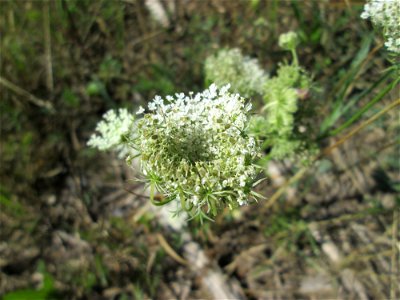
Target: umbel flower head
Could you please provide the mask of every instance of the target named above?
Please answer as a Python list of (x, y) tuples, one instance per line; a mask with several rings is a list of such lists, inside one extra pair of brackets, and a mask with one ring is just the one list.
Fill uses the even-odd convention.
[(137, 132), (138, 150), (141, 156), (141, 168), (150, 184), (166, 196), (166, 201), (180, 200), (182, 209), (204, 217), (211, 215), (215, 216), (219, 210), (225, 207), (232, 209), (240, 205), (247, 204), (249, 197), (258, 195), (251, 191), (258, 172), (258, 167), (253, 163), (258, 155), (258, 149), (255, 139), (246, 135), (247, 115), (251, 108), (251, 104), (245, 104), (245, 100), (237, 94), (228, 93), (229, 86), (222, 87), (219, 91), (213, 83), (207, 90), (197, 94), (167, 96), (165, 100), (158, 96), (148, 105), (149, 113), (137, 122)]
[[(247, 135), (248, 114), (251, 108), (239, 94), (229, 93), (229, 85), (219, 89), (213, 84), (202, 93), (186, 95), (182, 93), (174, 96), (168, 96), (164, 99), (158, 96), (148, 104), (147, 114), (142, 106), (136, 114), (144, 114), (142, 118), (133, 123), (133, 116), (126, 117), (124, 109), (118, 116), (114, 111), (106, 114), (106, 120), (100, 122), (97, 128), (101, 135), (93, 135), (88, 144), (101, 150), (114, 149), (118, 150), (122, 143), (129, 151), (129, 157), (139, 156), (144, 180), (150, 187), (150, 196), (153, 203), (160, 205), (176, 200), (180, 202), (180, 211), (184, 210), (202, 219), (214, 216), (225, 207), (232, 209), (248, 203), (250, 199), (255, 199), (260, 196), (252, 190), (259, 172), (259, 167), (254, 163), (258, 156), (259, 150), (255, 139)], [(153, 199), (155, 189), (164, 195), (164, 199), (160, 204)]]
[(257, 60), (243, 55), (239, 49), (235, 48), (233, 49), (222, 49), (214, 55), (208, 57), (205, 62), (205, 73), (207, 82), (215, 82), (219, 87), (230, 83), (232, 90), (246, 97), (247, 97), (262, 93), (263, 86), (268, 76), (260, 66)]
[(92, 135), (88, 142), (89, 146), (97, 148), (102, 151), (108, 150), (112, 149), (118, 153), (119, 157), (123, 158), (130, 154), (131, 149), (128, 147), (127, 142), (132, 131), (134, 123), (134, 117), (129, 113), (127, 109), (119, 109), (118, 111), (110, 110), (103, 115), (103, 120), (98, 123), (96, 129), (99, 133), (99, 135), (95, 134)]
[(385, 45), (388, 49), (390, 51), (400, 54), (400, 0), (371, 0), (365, 4), (363, 13), (361, 14), (361, 18), (366, 19), (371, 19), (372, 23), (377, 26), (381, 27), (383, 29), (383, 33), (386, 39)]

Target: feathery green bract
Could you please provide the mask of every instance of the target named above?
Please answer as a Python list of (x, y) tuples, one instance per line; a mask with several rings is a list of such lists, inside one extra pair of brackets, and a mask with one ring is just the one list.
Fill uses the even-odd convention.
[(308, 99), (313, 90), (311, 77), (298, 64), (295, 49), (298, 43), (297, 34), (290, 32), (281, 36), (280, 40), (280, 44), (283, 48), (292, 52), (294, 62), (291, 64), (284, 63), (279, 66), (276, 76), (268, 79), (264, 85), (263, 93), (264, 105), (261, 116), (254, 116), (250, 122), (249, 129), (251, 133), (260, 138), (264, 139), (264, 147), (270, 149), (269, 157), (276, 159), (297, 158), (307, 163), (309, 157), (313, 156), (318, 149), (313, 141), (315, 134), (313, 133), (315, 126), (307, 120), (314, 109), (309, 104), (310, 99)]
[(297, 86), (299, 86), (299, 80), (302, 75), (300, 73), (300, 68), (296, 66), (287, 65), (283, 65), (279, 68), (277, 76), (270, 79), (266, 82), (264, 90), (264, 99), (265, 105), (262, 110), (266, 112), (265, 122), (267, 123), (269, 134), (284, 135), (289, 134), (293, 131), (294, 121), (294, 115), (298, 109), (297, 104), (298, 97)]

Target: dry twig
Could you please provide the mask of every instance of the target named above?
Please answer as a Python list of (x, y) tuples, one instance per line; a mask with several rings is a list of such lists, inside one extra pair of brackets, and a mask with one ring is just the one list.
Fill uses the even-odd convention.
[(43, 2), (43, 23), (44, 37), (45, 55), (46, 77), (46, 83), (48, 91), (52, 94), (54, 89), (53, 73), (52, 68), (52, 59), (51, 44), (50, 21), (50, 15), (49, 4), (48, 0), (47, 0)]
[(396, 253), (398, 253), (397, 247), (398, 241), (399, 213), (399, 209), (395, 209), (393, 213), (392, 237), (392, 246), (391, 267), (391, 282), (390, 299), (397, 299), (396, 296), (396, 291), (398, 284), (400, 280), (399, 275), (399, 268), (398, 270), (400, 255)]
[(15, 93), (21, 96), (26, 97), (28, 101), (29, 101), (37, 106), (45, 108), (53, 112), (55, 111), (53, 105), (48, 101), (43, 100), (38, 98), (27, 91), (19, 87), (11, 82), (0, 76), (0, 84), (7, 88), (11, 90)]

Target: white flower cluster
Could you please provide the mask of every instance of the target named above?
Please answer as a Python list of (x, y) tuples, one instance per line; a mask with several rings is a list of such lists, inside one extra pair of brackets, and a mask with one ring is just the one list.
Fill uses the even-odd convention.
[(400, 54), (400, 0), (371, 0), (366, 4), (365, 4), (363, 13), (361, 14), (361, 18), (365, 19), (370, 18), (372, 23), (383, 28), (383, 32), (385, 36), (386, 40), (385, 44), (388, 49), (389, 50)]
[(256, 94), (262, 94), (264, 84), (268, 76), (260, 66), (257, 60), (247, 56), (243, 56), (240, 50), (235, 48), (236, 49), (222, 49), (215, 55), (208, 57), (205, 62), (205, 66), (206, 80), (209, 82), (213, 82), (220, 86), (231, 84), (233, 90), (246, 97), (252, 96)]
[(245, 100), (237, 94), (228, 93), (229, 85), (219, 89), (213, 84), (202, 93), (185, 95), (183, 93), (173, 96), (167, 96), (165, 100), (158, 96), (147, 106), (150, 112), (137, 122), (137, 134), (138, 150), (141, 156), (141, 168), (150, 184), (157, 188), (159, 192), (163, 193), (167, 200), (179, 200), (183, 210), (191, 211), (195, 214), (216, 215), (219, 210), (225, 207), (233, 208), (248, 203), (249, 197), (253, 196), (252, 187), (259, 170), (253, 163), (258, 154), (258, 148), (254, 139), (246, 134), (247, 114), (251, 108), (251, 104), (245, 104)]
[(95, 134), (92, 135), (88, 142), (88, 145), (103, 151), (108, 150), (114, 150), (118, 153), (120, 157), (125, 157), (129, 154), (130, 150), (127, 144), (127, 142), (131, 133), (133, 124), (134, 124), (134, 119), (133, 115), (129, 113), (127, 109), (119, 109), (118, 111), (110, 110), (103, 115), (103, 120), (98, 123), (96, 129), (99, 133), (99, 135)]

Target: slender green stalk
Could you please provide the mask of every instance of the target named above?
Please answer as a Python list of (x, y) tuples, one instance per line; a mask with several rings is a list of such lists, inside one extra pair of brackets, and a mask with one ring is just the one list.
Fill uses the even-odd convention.
[[(347, 104), (345, 105), (345, 101), (346, 95), (348, 95), (350, 91), (350, 88), (359, 76), (364, 69), (367, 63), (372, 59), (374, 54), (382, 47), (379, 45), (370, 51), (369, 50), (373, 39), (373, 35), (369, 35), (364, 38), (361, 46), (359, 51), (353, 60), (351, 65), (349, 69), (344, 76), (341, 77), (339, 81), (328, 95), (327, 99), (335, 99), (333, 106), (333, 110), (331, 114), (325, 119), (321, 125), (321, 136), (325, 136), (329, 130), (339, 118), (355, 103), (363, 97), (358, 98), (358, 100), (350, 102), (352, 105)], [(365, 95), (363, 92), (361, 95)]]
[(303, 167), (293, 176), (278, 189), (265, 204), (263, 208), (263, 212), (271, 207), (272, 207), (279, 198), (285, 191), (289, 186), (300, 179), (301, 179), (308, 169), (308, 167)]
[(156, 184), (152, 183), (150, 185), (150, 200), (153, 205), (158, 206), (162, 206), (172, 201), (174, 199), (172, 198), (167, 198), (163, 201), (155, 201), (154, 197), (155, 191), (155, 185)]
[(390, 299), (397, 299), (396, 296), (396, 290), (398, 286), (398, 276), (399, 268), (398, 270), (399, 262), (399, 256), (397, 248), (398, 241), (399, 221), (399, 210), (398, 208), (394, 210), (393, 215), (392, 236), (392, 240), (391, 273), (391, 280)]
[(297, 66), (299, 65), (298, 61), (298, 57), (295, 49), (292, 49), (291, 51), (293, 58), (293, 65)]
[(27, 91), (14, 84), (3, 77), (0, 76), (0, 85), (1, 85), (12, 91), (18, 95), (24, 97), (29, 101), (37, 106), (46, 108), (47, 109), (52, 112), (55, 112), (53, 105), (48, 101), (40, 99), (33, 95)]

